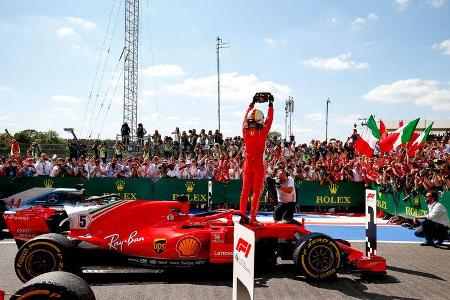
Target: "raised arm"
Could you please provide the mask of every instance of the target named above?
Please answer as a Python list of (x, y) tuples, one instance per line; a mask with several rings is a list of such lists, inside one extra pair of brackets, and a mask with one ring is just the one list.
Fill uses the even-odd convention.
[(274, 109), (273, 108), (273, 103), (271, 102), (269, 102), (268, 112), (267, 113), (267, 117), (265, 121), (263, 129), (266, 135), (269, 133), (273, 120)]
[(244, 117), (242, 125), (242, 131), (244, 134), (244, 131), (247, 127), (247, 116), (250, 111), (254, 108), (254, 100), (249, 106), (246, 111)]

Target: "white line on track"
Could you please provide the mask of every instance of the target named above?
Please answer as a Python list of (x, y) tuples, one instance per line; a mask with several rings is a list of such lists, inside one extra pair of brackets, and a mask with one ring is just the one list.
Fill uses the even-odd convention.
[(15, 241), (13, 240), (7, 240), (3, 241), (0, 241), (0, 244), (15, 244)]

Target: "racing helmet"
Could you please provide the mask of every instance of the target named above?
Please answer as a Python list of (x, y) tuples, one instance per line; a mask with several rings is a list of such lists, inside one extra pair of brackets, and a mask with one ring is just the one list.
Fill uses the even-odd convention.
[(253, 109), (248, 113), (247, 118), (248, 125), (250, 125), (254, 124), (260, 127), (262, 127), (264, 123), (264, 113), (257, 109)]

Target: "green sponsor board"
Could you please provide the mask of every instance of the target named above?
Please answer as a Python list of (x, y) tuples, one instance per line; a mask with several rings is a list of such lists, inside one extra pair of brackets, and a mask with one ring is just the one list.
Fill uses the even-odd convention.
[(389, 187), (378, 185), (372, 184), (372, 189), (376, 190), (377, 194), (377, 208), (383, 211), (393, 215), (397, 214), (397, 212), (398, 194), (393, 192)]
[(337, 182), (331, 185), (327, 183), (321, 184), (316, 181), (302, 181), (297, 187), (297, 198), (298, 206), (336, 206), (359, 207), (364, 211), (364, 183), (344, 182)]
[(83, 184), (84, 182), (83, 178), (73, 177), (47, 177), (43, 176), (41, 177), (26, 177), (14, 178), (10, 180), (11, 184), (11, 191), (10, 189), (11, 194), (19, 193), (19, 192), (36, 187), (57, 188), (74, 188), (78, 184)]
[(238, 180), (232, 180), (226, 183), (214, 181), (212, 183), (213, 192), (212, 195), (212, 203), (215, 205), (228, 204), (232, 204), (234, 205), (239, 204), (240, 193), (242, 188), (242, 181)]
[[(428, 208), (423, 193), (419, 195), (412, 195), (408, 196), (404, 191), (396, 191), (391, 189), (389, 185), (384, 186), (372, 184), (372, 188), (377, 190), (377, 208), (392, 215), (399, 215), (411, 219), (418, 215), (426, 215), (428, 212)], [(439, 198), (439, 202), (443, 204), (450, 217), (450, 192), (446, 191)]]
[[(240, 205), (240, 199), (242, 188), (242, 180), (231, 180), (226, 183), (221, 182), (213, 181), (212, 186), (213, 184), (213, 196), (212, 203), (216, 205), (224, 204), (235, 205)], [(260, 206), (264, 206), (268, 204), (267, 195), (265, 188), (261, 196)], [(248, 201), (250, 203), (252, 194), (250, 193)]]
[(163, 178), (153, 183), (154, 187), (154, 199), (163, 200), (176, 200), (178, 195), (186, 195), (191, 203), (207, 203), (208, 195), (208, 181), (206, 180), (179, 179), (168, 178)]
[(87, 196), (101, 195), (114, 193), (119, 194), (125, 199), (130, 200), (154, 200), (153, 193), (154, 184), (153, 181), (147, 178), (92, 178), (87, 180), (85, 184)]
[(406, 200), (407, 194), (403, 192), (399, 192), (399, 199), (397, 209), (398, 214), (407, 218), (413, 218), (418, 215), (426, 215), (428, 212), (428, 207), (425, 201), (425, 199), (422, 195), (410, 196)]

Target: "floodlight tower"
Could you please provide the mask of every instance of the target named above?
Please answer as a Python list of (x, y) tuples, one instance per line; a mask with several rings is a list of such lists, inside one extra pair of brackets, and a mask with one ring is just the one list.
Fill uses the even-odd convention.
[(123, 122), (127, 122), (131, 130), (131, 137), (133, 141), (136, 134), (137, 124), (137, 107), (138, 85), (138, 50), (139, 16), (139, 0), (125, 0), (125, 43), (124, 76), (124, 95), (123, 118)]

